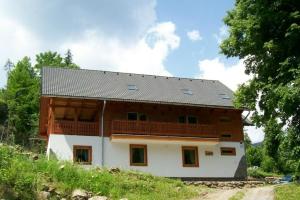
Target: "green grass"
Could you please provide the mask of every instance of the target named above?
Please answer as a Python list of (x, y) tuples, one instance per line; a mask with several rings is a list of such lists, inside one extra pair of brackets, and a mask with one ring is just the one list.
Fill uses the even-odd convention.
[(244, 195), (245, 197), (245, 192), (243, 191), (238, 191), (238, 192), (233, 195), (233, 196), (228, 199), (231, 200), (239, 200), (243, 199)]
[[(98, 194), (107, 196), (111, 199), (118, 199), (123, 198), (144, 200), (148, 199), (163, 200), (172, 199), (187, 199), (195, 197), (206, 190), (205, 188), (184, 185), (181, 181), (166, 178), (151, 176), (153, 175), (130, 171), (122, 171), (118, 173), (111, 173), (105, 169), (93, 169), (87, 170), (77, 165), (67, 162), (61, 162), (54, 160), (48, 160), (42, 155), (38, 160), (34, 161), (21, 149), (0, 144), (0, 198), (11, 199), (36, 199), (37, 192), (41, 190), (43, 184), (52, 185), (64, 195), (69, 196), (74, 189), (79, 188), (84, 189), (94, 194)], [(64, 168), (60, 169), (61, 164)]]
[(274, 173), (268, 172), (263, 171), (261, 168), (248, 168), (247, 171), (248, 176), (256, 178), (263, 178), (272, 176), (277, 177), (283, 176), (282, 175)]
[(282, 185), (275, 188), (275, 200), (299, 200), (300, 198), (300, 184), (285, 184), (287, 185)]

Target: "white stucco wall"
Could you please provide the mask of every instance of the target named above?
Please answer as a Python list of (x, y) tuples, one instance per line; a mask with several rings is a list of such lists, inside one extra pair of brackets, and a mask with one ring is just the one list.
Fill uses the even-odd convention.
[[(104, 138), (104, 161), (105, 167), (118, 167), (122, 169), (127, 169), (138, 170), (151, 173), (158, 176), (177, 177), (233, 177), (241, 158), (244, 154), (244, 145), (237, 142), (221, 142), (216, 144), (200, 143), (191, 143), (187, 142), (179, 144), (177, 143), (165, 142), (155, 143), (147, 141), (126, 141), (121, 143), (117, 142), (111, 142), (109, 138)], [(49, 153), (51, 151), (56, 154), (59, 159), (72, 160), (73, 154), (72, 145), (88, 145), (92, 146), (93, 151), (92, 155), (93, 159), (92, 164), (101, 166), (101, 137), (81, 136), (59, 135), (51, 134), (49, 138), (48, 151)], [(147, 144), (148, 160), (148, 166), (130, 166), (129, 155), (129, 144)], [(186, 145), (198, 146), (199, 163), (199, 167), (182, 167), (182, 155), (181, 146)], [(221, 156), (220, 151), (220, 147), (236, 147), (236, 156)], [(213, 156), (205, 156), (205, 150), (213, 151)]]

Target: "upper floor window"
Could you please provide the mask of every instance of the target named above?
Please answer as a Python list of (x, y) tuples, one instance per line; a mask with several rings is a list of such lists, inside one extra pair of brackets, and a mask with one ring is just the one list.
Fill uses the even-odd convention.
[(222, 122), (230, 122), (231, 120), (231, 118), (227, 116), (222, 116), (218, 119)]
[(142, 113), (131, 112), (127, 113), (127, 119), (130, 120), (135, 120), (146, 121), (147, 119), (147, 118), (146, 114)]
[(138, 118), (138, 114), (135, 112), (129, 112), (127, 115), (127, 119), (130, 120), (137, 120)]
[(178, 122), (181, 123), (198, 124), (197, 123), (198, 121), (196, 116), (179, 116), (178, 118)]
[(133, 91), (137, 91), (138, 89), (136, 85), (132, 84), (128, 84), (128, 90)]
[(196, 124), (197, 122), (197, 117), (193, 116), (189, 116), (187, 117), (188, 119), (188, 123), (191, 124)]
[(191, 89), (182, 89), (183, 94), (189, 95), (193, 95), (193, 93)]

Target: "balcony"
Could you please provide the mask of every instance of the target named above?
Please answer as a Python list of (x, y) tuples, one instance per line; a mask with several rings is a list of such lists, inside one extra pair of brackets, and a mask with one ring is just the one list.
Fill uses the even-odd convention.
[(54, 120), (54, 121), (51, 126), (52, 126), (52, 128), (51, 133), (56, 134), (74, 135), (93, 136), (99, 136), (99, 128), (98, 123), (92, 122), (82, 122), (78, 121), (78, 122), (63, 120)]
[(124, 137), (128, 136), (135, 137), (150, 137), (165, 138), (171, 140), (175, 138), (184, 139), (190, 139), (190, 141), (196, 141), (197, 139), (217, 141), (220, 140), (214, 125), (190, 124), (175, 123), (163, 122), (139, 121), (117, 120), (112, 120), (112, 136)]

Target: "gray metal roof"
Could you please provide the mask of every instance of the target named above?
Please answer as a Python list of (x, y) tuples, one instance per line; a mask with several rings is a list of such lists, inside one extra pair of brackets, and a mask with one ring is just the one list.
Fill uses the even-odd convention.
[(223, 84), (216, 80), (209, 80), (171, 77), (148, 75), (114, 72), (79, 69), (69, 69), (44, 67), (42, 70), (42, 96), (71, 97), (113, 100), (146, 102), (185, 105), (189, 105), (215, 107), (233, 107), (232, 100), (233, 96), (233, 92)]

